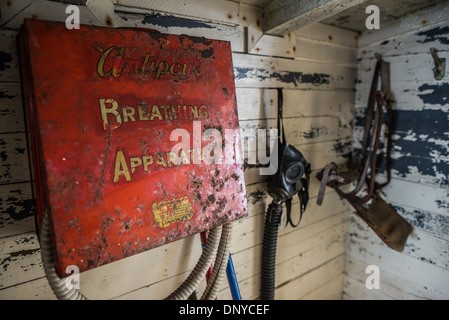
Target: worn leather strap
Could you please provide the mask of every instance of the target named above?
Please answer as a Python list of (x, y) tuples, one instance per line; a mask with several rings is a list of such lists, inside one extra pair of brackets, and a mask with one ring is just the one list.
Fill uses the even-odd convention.
[(321, 177), (319, 177), (320, 182), (320, 186), (317, 199), (317, 203), (320, 207), (322, 205), (325, 191), (327, 184), (331, 181), (330, 179), (331, 173), (336, 174), (337, 172), (337, 167), (335, 163), (331, 163), (327, 165), (326, 165), (322, 173)]
[[(362, 143), (361, 158), (351, 170), (352, 172), (340, 175), (338, 180), (334, 178), (338, 176), (336, 167), (333, 163), (330, 167), (325, 167), (323, 172), (319, 178), (321, 182), (319, 196), (317, 200), (318, 205), (322, 203), (324, 194), (324, 186), (328, 185), (336, 189), (339, 194), (350, 202), (356, 207), (358, 207), (368, 202), (371, 198), (376, 190), (380, 190), (388, 183), (391, 176), (391, 148), (392, 116), (393, 116), (389, 102), (388, 97), (390, 85), (389, 82), (389, 64), (378, 58), (370, 90), (366, 112), (365, 120), (364, 133)], [(380, 184), (376, 183), (376, 176), (378, 169), (376, 165), (378, 158), (378, 151), (381, 131), (384, 118), (382, 110), (385, 105), (390, 119), (388, 129), (386, 162), (387, 164), (387, 182)], [(340, 188), (341, 180), (345, 180), (345, 183), (352, 182), (344, 177), (350, 176), (354, 178), (358, 177), (355, 188), (349, 192), (343, 192)], [(362, 197), (356, 196), (366, 183), (368, 186), (367, 194)], [(379, 76), (381, 79), (381, 90), (377, 90)], [(334, 174), (332, 180), (330, 180), (330, 171), (333, 167)]]
[[(413, 227), (380, 197), (380, 190), (386, 186), (391, 180), (391, 158), (393, 123), (394, 125), (393, 113), (390, 102), (390, 69), (389, 64), (382, 60), (381, 56), (377, 56), (377, 61), (368, 99), (366, 112), (361, 154), (350, 171), (339, 174), (337, 166), (333, 163), (326, 166), (321, 172), (317, 174), (317, 178), (321, 181), (317, 204), (322, 205), (326, 185), (335, 189), (338, 194), (349, 202), (359, 215), (386, 244), (395, 250), (402, 251), (406, 241)], [(385, 152), (379, 152), (380, 136), (384, 119), (384, 108), (388, 117), (388, 122), (386, 126), (387, 142)], [(382, 184), (376, 181), (377, 173), (381, 170), (385, 170), (388, 178)], [(341, 191), (342, 183), (355, 182), (355, 188), (348, 192)], [(386, 165), (382, 168), (377, 167), (381, 156), (384, 156)], [(358, 196), (364, 185), (368, 186), (367, 193), (363, 196)], [(378, 78), (382, 80), (378, 91)], [(368, 201), (372, 202), (367, 206)]]
[[(281, 134), (278, 134), (278, 142), (286, 144), (285, 132), (283, 122), (283, 95), (282, 88), (278, 88), (277, 90), (278, 96), (278, 108), (277, 125), (278, 131), (281, 131)], [(281, 139), (282, 136), (282, 141)]]

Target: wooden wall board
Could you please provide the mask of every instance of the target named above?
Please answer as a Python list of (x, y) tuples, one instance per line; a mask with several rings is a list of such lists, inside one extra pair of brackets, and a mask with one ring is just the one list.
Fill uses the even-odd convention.
[[(129, 0), (102, 7), (80, 3), (81, 23), (105, 26), (103, 18), (110, 14), (115, 27), (122, 26), (153, 28), (163, 32), (201, 36), (231, 41), (240, 124), (244, 130), (276, 127), (277, 87), (284, 88), (285, 124), (289, 142), (299, 148), (312, 165), (313, 175), (329, 161), (345, 164), (352, 150), (352, 128), (354, 124), (355, 84), (357, 73), (357, 62), (354, 55), (357, 45), (357, 34), (322, 25), (309, 26), (307, 33), (297, 32), (285, 37), (262, 36), (260, 40), (265, 49), (248, 52), (247, 41), (247, 28), (259, 18), (261, 7), (228, 1), (196, 0), (187, 8), (178, 1), (135, 1)], [(24, 18), (34, 18), (65, 22), (65, 2), (36, 0), (15, 12), (11, 11), (8, 20), (0, 29), (0, 130), (2, 165), (5, 170), (0, 176), (0, 299), (55, 299), (42, 270), (39, 245), (35, 232), (25, 139), (18, 59), (15, 38)], [(295, 292), (290, 296), (296, 299), (341, 298), (347, 222), (349, 206), (329, 189), (322, 208), (315, 205), (319, 182), (312, 176), (310, 205), (299, 228), (287, 228), (280, 231), (278, 256), (279, 276), (276, 289), (280, 298), (286, 298), (290, 280)], [(198, 235), (85, 272), (81, 274), (81, 291), (92, 299), (160, 299), (172, 292), (179, 283), (184, 280), (202, 252)], [(260, 176), (258, 165), (245, 164), (249, 217), (235, 222), (231, 252), (244, 299), (257, 299), (260, 294), (260, 258), (264, 215), (270, 199), (266, 192), (266, 176)], [(225, 280), (218, 298), (230, 298), (228, 286)], [(322, 47), (334, 53), (313, 57)], [(297, 198), (292, 209), (299, 211)], [(327, 274), (327, 278), (316, 281), (323, 274)]]
[[(434, 63), (429, 51), (431, 47), (437, 48), (442, 58), (448, 58), (447, 38), (449, 33), (448, 20), (440, 15), (448, 6), (439, 5), (416, 14), (402, 18), (396, 22), (384, 27), (373, 36), (366, 32), (361, 35), (358, 53), (359, 65), (355, 108), (354, 145), (355, 151), (360, 148), (364, 121), (364, 111), (375, 62), (374, 53), (381, 53), (391, 68), (391, 85), (395, 123), (393, 135), (392, 170), (392, 181), (382, 192), (383, 197), (406, 219), (414, 226), (414, 231), (407, 242), (402, 253), (394, 252), (378, 241), (377, 237), (356, 217), (351, 217), (348, 229), (347, 254), (343, 292), (343, 299), (447, 299), (449, 295), (448, 218), (448, 187), (449, 119), (448, 80), (447, 76), (441, 81), (435, 80), (432, 70)], [(362, 269), (371, 264), (378, 265), (380, 269), (381, 285), (380, 290), (367, 290), (365, 284), (366, 275)], [(421, 18), (429, 22), (419, 25), (409, 21), (420, 21)]]

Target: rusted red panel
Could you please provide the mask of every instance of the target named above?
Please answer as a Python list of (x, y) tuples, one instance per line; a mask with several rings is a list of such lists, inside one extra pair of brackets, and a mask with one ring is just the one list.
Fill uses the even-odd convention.
[[(193, 138), (209, 129), (222, 138), (223, 155), (225, 151), (225, 132), (233, 130), (235, 140), (227, 145), (239, 150), (238, 122), (230, 42), (193, 37), (170, 35), (143, 29), (116, 29), (82, 26), (80, 30), (67, 30), (64, 24), (50, 22), (26, 20), (19, 36), (23, 85), (28, 110), (39, 217), (38, 224), (46, 207), (50, 215), (59, 275), (63, 276), (67, 265), (77, 265), (82, 271), (210, 229), (246, 215), (246, 195), (242, 164), (237, 161), (239, 155), (224, 156), (223, 163), (209, 163), (198, 157), (207, 145), (211, 146), (212, 138), (198, 140)], [(187, 134), (181, 149), (179, 134), (173, 142), (170, 137), (174, 129), (184, 129)], [(178, 146), (176, 158), (172, 152), (174, 146)]]

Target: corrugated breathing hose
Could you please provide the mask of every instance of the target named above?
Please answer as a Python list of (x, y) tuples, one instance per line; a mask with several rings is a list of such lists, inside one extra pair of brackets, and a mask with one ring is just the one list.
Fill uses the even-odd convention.
[(215, 299), (221, 284), (227, 265), (229, 257), (230, 241), (231, 237), (232, 225), (230, 222), (222, 227), (222, 233), (219, 246), (218, 247), (217, 255), (213, 270), (211, 276), (204, 292), (201, 298), (203, 300), (211, 300)]
[[(210, 230), (207, 242), (197, 263), (186, 280), (171, 294), (165, 299), (187, 299), (190, 295), (198, 286), (204, 277), (215, 256), (216, 258), (213, 273), (209, 282), (201, 299), (215, 299), (222, 281), (223, 276), (225, 272), (231, 237), (232, 224), (228, 223), (221, 227)], [(86, 300), (87, 298), (76, 288), (66, 286), (66, 279), (62, 279), (57, 275), (54, 262), (50, 232), (47, 212), (44, 212), (40, 233), (41, 254), (45, 273), (51, 288), (58, 299), (65, 300)]]
[(57, 275), (54, 262), (51, 242), (51, 238), (49, 226), (48, 217), (47, 211), (45, 211), (41, 225), (40, 236), (41, 254), (45, 273), (51, 288), (55, 294), (58, 299), (65, 300), (86, 300), (86, 298), (78, 289), (72, 288), (68, 288), (66, 285), (66, 279), (62, 279)]
[[(230, 244), (230, 235), (231, 223), (228, 223), (221, 228), (217, 228), (210, 230), (205, 247), (197, 264), (188, 277), (173, 293), (166, 298), (166, 300), (186, 300), (198, 286), (201, 281), (205, 276), (207, 271), (216, 255), (213, 272), (217, 269), (221, 269), (220, 261), (222, 257), (220, 259), (220, 252), (225, 249), (228, 254), (229, 250), (224, 248)], [(213, 279), (213, 273), (209, 281), (213, 287), (209, 290), (215, 290), (218, 292), (218, 289), (221, 284), (222, 274), (217, 275), (217, 281), (211, 280)], [(202, 299), (215, 299), (216, 293), (213, 295), (208, 294), (209, 289), (207, 286), (204, 294), (203, 294)], [(220, 235), (220, 229), (223, 229), (221, 233), (221, 239), (219, 239)], [(219, 272), (224, 274), (224, 269)]]
[(275, 282), (275, 267), (276, 253), (278, 230), (282, 214), (282, 203), (277, 203), (273, 201), (268, 208), (265, 221), (262, 254), (262, 265), (261, 288), (261, 300), (274, 300)]

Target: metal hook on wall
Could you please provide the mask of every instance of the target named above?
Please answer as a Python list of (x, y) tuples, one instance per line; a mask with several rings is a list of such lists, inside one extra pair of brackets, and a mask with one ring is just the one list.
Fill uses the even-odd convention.
[(446, 60), (447, 59), (438, 57), (438, 51), (437, 49), (432, 47), (431, 49), (430, 47), (430, 52), (433, 58), (435, 63), (435, 67), (433, 68), (434, 78), (437, 80), (441, 80), (445, 77), (446, 71)]

